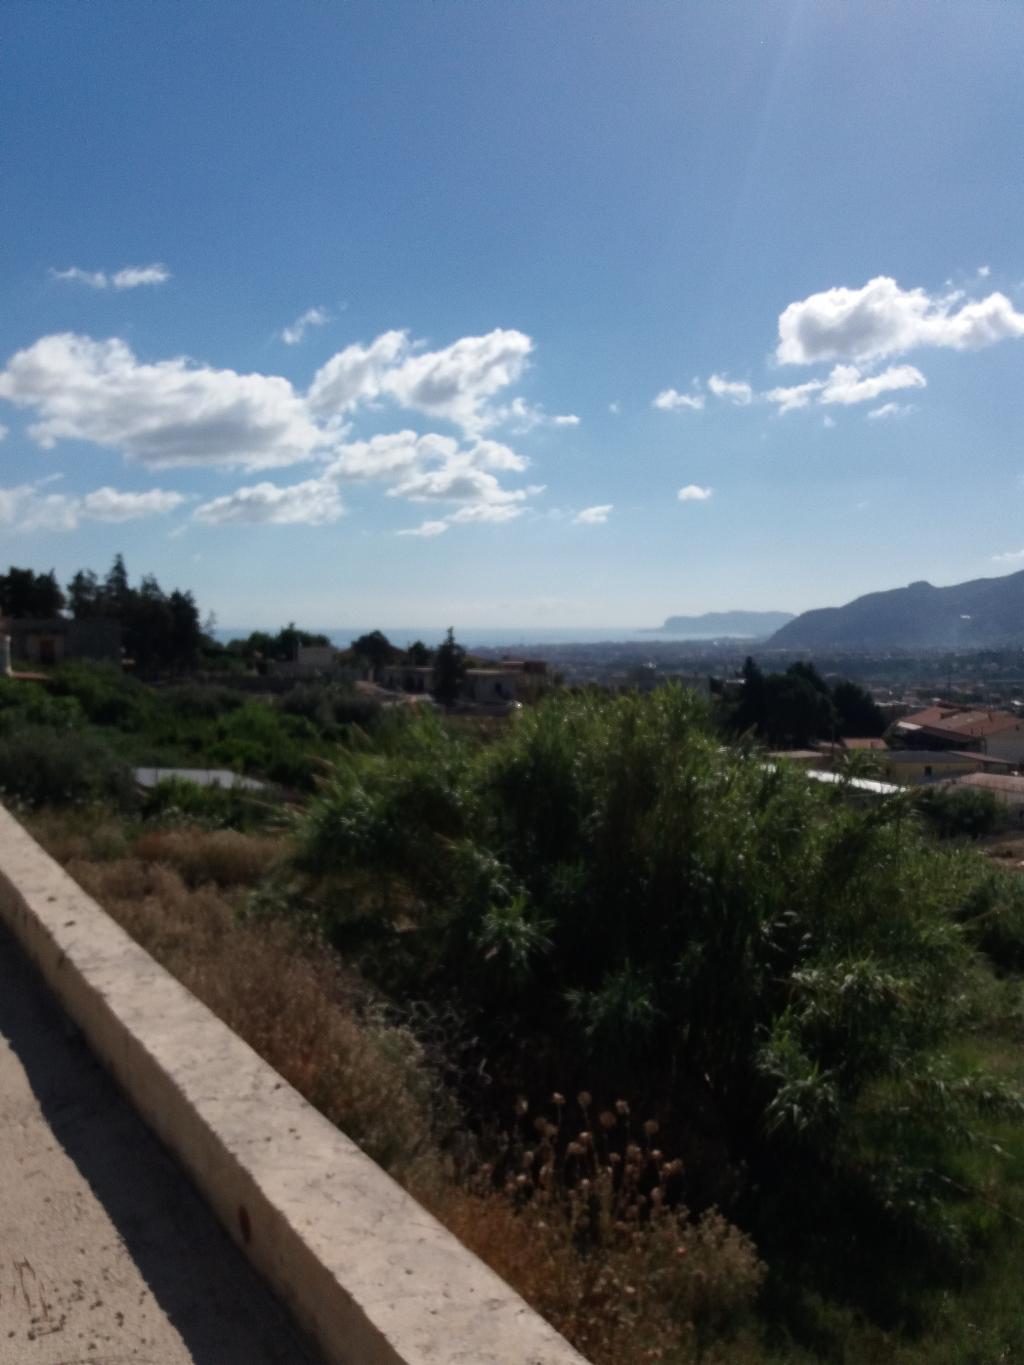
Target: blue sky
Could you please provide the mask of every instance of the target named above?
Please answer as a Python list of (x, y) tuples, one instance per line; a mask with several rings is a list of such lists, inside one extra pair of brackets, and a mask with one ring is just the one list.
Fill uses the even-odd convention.
[(71, 573), (124, 553), (131, 572), (192, 589), (221, 624), (652, 625), (669, 613), (741, 608), (802, 610), (923, 577), (941, 583), (1024, 568), (1024, 165), (1024, 7), (1007, 1), (735, 0), (721, 4), (532, 0), (66, 3), (8, 0), (0, 14), (5, 306), (0, 317), (0, 561)]

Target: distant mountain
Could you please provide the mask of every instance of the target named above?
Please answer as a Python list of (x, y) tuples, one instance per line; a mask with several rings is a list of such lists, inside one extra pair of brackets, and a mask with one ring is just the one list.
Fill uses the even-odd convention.
[(728, 636), (747, 638), (764, 638), (794, 619), (793, 613), (783, 612), (728, 611), (707, 613), (697, 616), (670, 616), (661, 627), (651, 628), (651, 633), (670, 633), (674, 635), (692, 634), (697, 637)]
[(768, 643), (773, 648), (971, 648), (1009, 644), (1024, 644), (1024, 570), (1002, 577), (977, 580), (940, 588), (921, 580), (903, 588), (865, 595), (841, 607), (806, 611), (776, 632)]

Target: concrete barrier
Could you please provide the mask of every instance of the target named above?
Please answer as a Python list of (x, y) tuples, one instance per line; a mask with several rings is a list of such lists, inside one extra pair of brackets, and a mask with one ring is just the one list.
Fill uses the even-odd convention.
[(521, 1299), (142, 949), (36, 844), (7, 811), (0, 807), (0, 917), (15, 934), (49, 986), (141, 1114), (176, 1156), (228, 1231), (330, 1361), (339, 1365), (581, 1365), (582, 1358)]

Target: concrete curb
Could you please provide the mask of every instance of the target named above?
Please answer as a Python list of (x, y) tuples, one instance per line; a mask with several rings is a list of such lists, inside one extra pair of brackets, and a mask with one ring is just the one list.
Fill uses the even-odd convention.
[(582, 1365), (582, 1358), (508, 1286), (459, 1242), (125, 933), (0, 807), (0, 916), (24, 947), (57, 998), (149, 1125), (175, 1155), (237, 1243), (333, 1365)]

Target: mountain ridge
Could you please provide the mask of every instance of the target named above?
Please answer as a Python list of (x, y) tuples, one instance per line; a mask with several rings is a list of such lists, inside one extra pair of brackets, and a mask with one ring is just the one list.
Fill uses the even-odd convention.
[(976, 579), (938, 588), (923, 579), (902, 587), (863, 595), (840, 607), (818, 608), (803, 613), (777, 630), (768, 642), (770, 648), (967, 648), (1024, 643), (1024, 569), (1001, 577)]
[(668, 617), (661, 627), (646, 628), (646, 633), (663, 633), (682, 634), (688, 631), (696, 631), (701, 635), (733, 635), (746, 638), (764, 638), (796, 618), (793, 613), (776, 611), (740, 611), (709, 612), (696, 616), (677, 615)]

